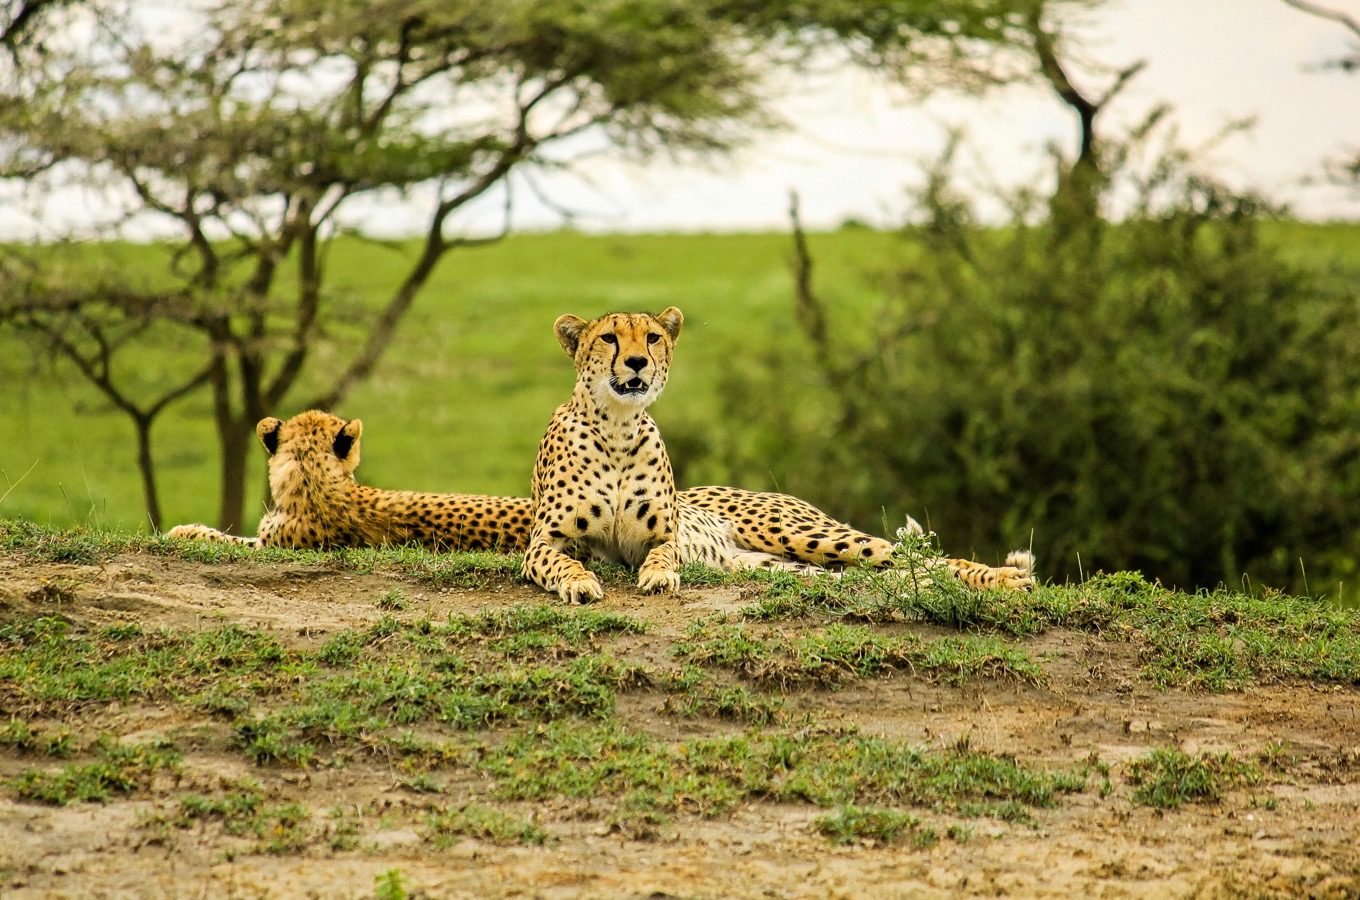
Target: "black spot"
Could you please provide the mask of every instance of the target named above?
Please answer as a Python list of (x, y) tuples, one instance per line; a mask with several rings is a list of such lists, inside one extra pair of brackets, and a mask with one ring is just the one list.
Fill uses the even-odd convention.
[(601, 508), (597, 505), (592, 505), (590, 509), (591, 515), (595, 518), (599, 518), (602, 513)]
[(638, 520), (641, 520), (647, 516), (650, 510), (650, 501), (644, 501), (638, 506), (637, 515)]
[(848, 551), (850, 545), (846, 542), (839, 542), (834, 545), (836, 550), (840, 552)]
[(872, 548), (866, 547), (861, 551), (863, 557), (869, 557), (873, 556), (873, 552)]
[(588, 528), (588, 524), (587, 520), (583, 517), (576, 517), (576, 525), (579, 531), (584, 531)]
[(811, 550), (815, 550), (819, 545), (819, 541), (815, 540), (809, 540), (807, 544), (807, 549)]
[(647, 526), (649, 530), (655, 530), (657, 523), (658, 519), (656, 515), (651, 515), (647, 522)]

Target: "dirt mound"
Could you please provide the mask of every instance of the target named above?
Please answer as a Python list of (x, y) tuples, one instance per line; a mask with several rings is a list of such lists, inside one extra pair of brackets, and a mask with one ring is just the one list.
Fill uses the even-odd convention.
[[(405, 741), (446, 740), (446, 761), (415, 766), (372, 736), (319, 738), (320, 754), (293, 766), (245, 754), (236, 698), (212, 693), (211, 677), (99, 702), (38, 694), (36, 669), (0, 674), (0, 712), (11, 721), (0, 754), (0, 886), (5, 896), (390, 896), (675, 897), (1194, 896), (1359, 896), (1360, 876), (1360, 706), (1356, 688), (1305, 683), (1260, 685), (1227, 694), (1161, 689), (1142, 675), (1137, 645), (1106, 636), (1057, 629), (1009, 643), (1042, 666), (1043, 679), (937, 676), (909, 659), (870, 676), (795, 680), (761, 690), (785, 727), (857, 735), (927, 750), (984, 754), (1044, 771), (1082, 772), (1083, 787), (1012, 815), (929, 801), (910, 807), (919, 841), (862, 834), (841, 845), (818, 832), (826, 805), (784, 796), (744, 796), (733, 805), (657, 817), (647, 829), (619, 823), (615, 803), (604, 796), (507, 797), (479, 761), (506, 738), (504, 728), (452, 729), (420, 720)], [(336, 636), (434, 622), (546, 603), (546, 595), (504, 576), (477, 587), (435, 587), (403, 576), (316, 565), (203, 564), (145, 554), (125, 554), (99, 565), (66, 565), (0, 557), (0, 620), (14, 627), (51, 615), (78, 635), (197, 634), (236, 624), (281, 646), (254, 678), (273, 679), (257, 696), (286, 689), (282, 669), (297, 666), (290, 689), (304, 690), (314, 672), (287, 654), (341, 646)], [(648, 624), (647, 632), (609, 638), (611, 656), (642, 671), (609, 713), (667, 748), (710, 736), (759, 734), (772, 727), (713, 714), (675, 714), (684, 695), (676, 646), (697, 640), (691, 626), (718, 613), (734, 614), (748, 602), (741, 587), (685, 588), (677, 597), (649, 597), (616, 584), (591, 612), (620, 614)], [(17, 786), (33, 775), (115, 758), (92, 743), (99, 734), (138, 746), (172, 741), (180, 762), (162, 767), (142, 759), (136, 785), (94, 802), (36, 803)], [(1138, 761), (1157, 748), (1178, 748), (1189, 758), (1249, 761), (1250, 772), (1226, 781), (1220, 797), (1163, 808), (1136, 801)], [(874, 627), (881, 639), (912, 647), (958, 632), (901, 623)], [(791, 620), (770, 629), (792, 643), (822, 625)], [(564, 660), (576, 651), (531, 648), (506, 655), (556, 653)], [(458, 828), (439, 830), (452, 810), (462, 816)], [(472, 654), (506, 636), (479, 636)], [(0, 650), (12, 662), (26, 658), (11, 643)], [(527, 823), (517, 838), (504, 830), (509, 821)], [(66, 758), (52, 748), (71, 734)], [(491, 817), (468, 826), (475, 809)]]

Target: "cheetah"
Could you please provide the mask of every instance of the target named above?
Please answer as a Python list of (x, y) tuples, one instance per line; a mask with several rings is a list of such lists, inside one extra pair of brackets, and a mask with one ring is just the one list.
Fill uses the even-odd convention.
[[(588, 321), (572, 315), (559, 316), (554, 327), (559, 342), (575, 363), (578, 376), (570, 399), (556, 410), (541, 442), (531, 481), (532, 528), (523, 568), (528, 579), (570, 603), (603, 599), (600, 580), (583, 566), (582, 557), (609, 559), (638, 568), (638, 588), (646, 592), (673, 591), (680, 587), (679, 566), (696, 561), (729, 570), (770, 566), (808, 572), (856, 562), (882, 567), (891, 564), (893, 543), (849, 528), (796, 497), (713, 486), (677, 493), (667, 451), (656, 426), (646, 411), (665, 388), (675, 342), (684, 323), (681, 311), (671, 306), (657, 315), (616, 313)], [(972, 587), (1030, 588), (1032, 559), (1026, 554), (1012, 554), (1006, 567), (994, 568), (966, 560), (938, 560), (938, 564)]]
[(529, 543), (530, 506), (529, 499), (385, 490), (358, 484), (353, 475), (360, 462), (361, 419), (347, 420), (323, 411), (309, 410), (284, 421), (271, 417), (259, 421), (256, 432), (269, 455), (269, 481), (275, 507), (262, 518), (256, 539), (232, 535), (200, 524), (175, 526), (166, 536), (254, 546), (301, 548), (353, 547), (414, 542), (435, 549), (520, 551)]

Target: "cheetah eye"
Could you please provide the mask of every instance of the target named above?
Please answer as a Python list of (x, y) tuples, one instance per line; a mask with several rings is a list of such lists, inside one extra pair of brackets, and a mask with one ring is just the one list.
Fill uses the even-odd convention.
[(661, 335), (658, 333), (649, 333), (647, 336), (647, 344), (654, 344), (661, 339)]
[(604, 342), (611, 345), (617, 344), (617, 339), (615, 335), (609, 333), (600, 335), (600, 339)]

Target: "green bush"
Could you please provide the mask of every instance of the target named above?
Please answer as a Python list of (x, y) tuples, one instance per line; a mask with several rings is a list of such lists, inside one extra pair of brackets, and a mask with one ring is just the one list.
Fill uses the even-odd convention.
[[(1249, 579), (1299, 590), (1328, 590), (1353, 571), (1360, 532), (1360, 269), (1299, 265), (1261, 233), (1272, 211), (1263, 200), (1195, 174), (1185, 156), (1164, 155), (1143, 175), (1114, 178), (1132, 211), (1118, 224), (1095, 218), (1079, 228), (1051, 228), (1035, 196), (1011, 198), (1016, 217), (1006, 228), (980, 228), (943, 162), (919, 196), (922, 216), (901, 234), (900, 252), (881, 282), (882, 306), (871, 310), (841, 302), (836, 284), (795, 307), (806, 342), (786, 345), (729, 374), (725, 413), (712, 417), (706, 447), (735, 482), (758, 488), (774, 473), (778, 485), (874, 531), (908, 513), (927, 519), (951, 554), (993, 556), (1031, 541), (1046, 575), (1060, 577), (1098, 569), (1136, 569), (1183, 588)], [(680, 433), (677, 445), (692, 449), (694, 438)], [(1115, 190), (1101, 187), (1106, 206)]]

